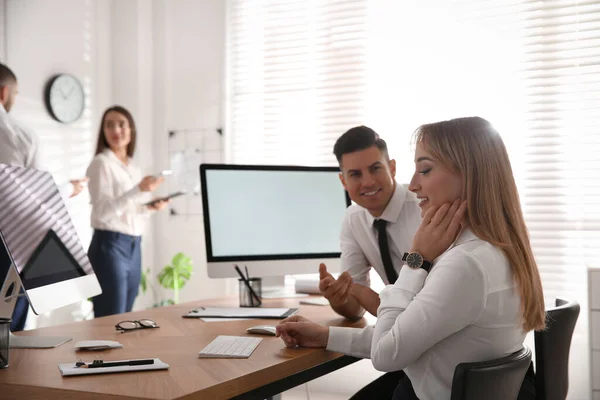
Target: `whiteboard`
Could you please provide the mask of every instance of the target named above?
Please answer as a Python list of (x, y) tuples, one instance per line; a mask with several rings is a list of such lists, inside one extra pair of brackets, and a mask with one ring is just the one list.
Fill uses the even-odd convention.
[(171, 215), (202, 215), (202, 202), (200, 192), (200, 178), (199, 171), (201, 163), (221, 163), (223, 156), (223, 138), (221, 129), (175, 129), (169, 130), (168, 150), (169, 154), (169, 164), (173, 174), (168, 180), (169, 192), (186, 191), (188, 195), (172, 199), (169, 205)]

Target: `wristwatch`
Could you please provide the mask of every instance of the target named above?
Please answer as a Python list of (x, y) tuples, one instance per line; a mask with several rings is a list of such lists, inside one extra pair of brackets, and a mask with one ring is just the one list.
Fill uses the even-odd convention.
[(427, 272), (429, 272), (432, 266), (431, 262), (427, 261), (423, 259), (422, 255), (416, 252), (409, 253), (404, 253), (402, 259), (406, 264), (408, 266), (413, 269), (417, 270), (422, 268)]

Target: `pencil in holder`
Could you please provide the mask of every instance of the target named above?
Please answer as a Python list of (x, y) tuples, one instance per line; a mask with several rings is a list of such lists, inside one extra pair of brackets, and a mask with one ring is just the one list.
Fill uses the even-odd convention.
[(238, 279), (239, 287), (239, 303), (240, 307), (259, 307), (262, 303), (258, 300), (262, 298), (262, 278), (249, 278), (248, 282), (256, 295), (257, 295), (259, 299), (256, 298), (249, 289), (246, 283), (243, 279)]
[(8, 362), (9, 358), (9, 346), (10, 332), (10, 328), (11, 318), (0, 318), (0, 368), (7, 368), (9, 364)]

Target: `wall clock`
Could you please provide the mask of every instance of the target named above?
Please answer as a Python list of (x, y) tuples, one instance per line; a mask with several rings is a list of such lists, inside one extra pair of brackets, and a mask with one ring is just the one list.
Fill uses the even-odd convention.
[(59, 74), (51, 79), (46, 86), (45, 95), (45, 102), (49, 112), (53, 118), (62, 123), (70, 123), (79, 119), (83, 112), (85, 104), (85, 95), (83, 87), (79, 80), (75, 76), (68, 74)]

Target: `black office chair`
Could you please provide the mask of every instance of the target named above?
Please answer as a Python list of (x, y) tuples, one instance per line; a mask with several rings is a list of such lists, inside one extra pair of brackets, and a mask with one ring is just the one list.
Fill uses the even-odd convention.
[(456, 366), (453, 378), (451, 400), (513, 400), (517, 399), (518, 394), (531, 361), (532, 354), (530, 349), (525, 346), (521, 350), (502, 358), (480, 362), (462, 363)]
[(557, 298), (555, 302), (556, 308), (546, 309), (546, 330), (534, 332), (536, 359), (535, 375), (536, 399), (551, 400), (565, 400), (568, 392), (569, 380), (569, 354), (572, 337), (580, 310), (579, 304), (575, 301), (570, 302), (563, 299)]

